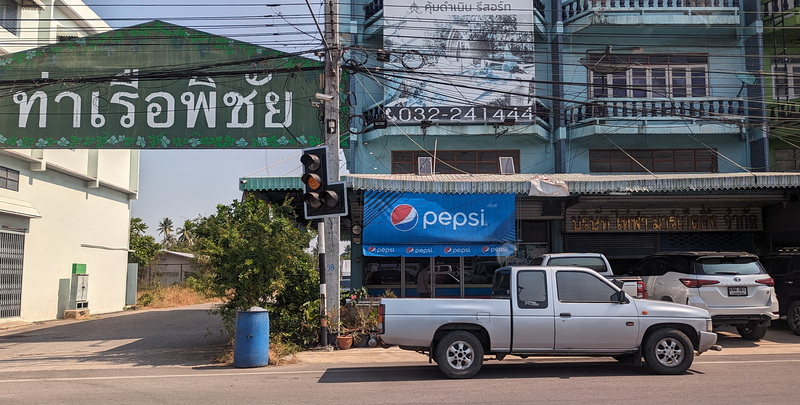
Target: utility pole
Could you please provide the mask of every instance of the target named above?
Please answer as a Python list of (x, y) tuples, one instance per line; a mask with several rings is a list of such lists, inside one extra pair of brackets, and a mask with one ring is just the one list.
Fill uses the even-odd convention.
[[(339, 9), (338, 0), (326, 0), (325, 9), (325, 32), (323, 40), (326, 45), (325, 58), (324, 93), (334, 97), (328, 102), (324, 102), (324, 144), (328, 146), (328, 182), (340, 182), (339, 163), (340, 125), (339, 121), (340, 97), (339, 93), (341, 56), (342, 52), (339, 37), (338, 19)], [(321, 303), (329, 310), (332, 317), (331, 321), (338, 329), (339, 318), (340, 272), (339, 266), (340, 250), (340, 218), (336, 216), (324, 218), (324, 234), (318, 236), (325, 239), (325, 253), (326, 261), (325, 268), (319, 270), (325, 272), (325, 303)]]

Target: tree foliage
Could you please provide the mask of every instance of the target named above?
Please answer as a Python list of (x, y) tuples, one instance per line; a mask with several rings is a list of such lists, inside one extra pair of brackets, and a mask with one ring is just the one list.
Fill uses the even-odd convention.
[(161, 250), (161, 245), (155, 241), (155, 238), (144, 233), (148, 228), (141, 218), (135, 217), (130, 220), (129, 249), (133, 251), (129, 253), (128, 263), (137, 263), (139, 268), (139, 272), (143, 271), (146, 267), (154, 262), (160, 254)]
[(205, 276), (199, 280), (213, 295), (223, 298), (223, 302), (218, 308), (226, 328), (232, 336), (235, 329), (236, 312), (247, 310), (255, 306), (266, 308), (270, 311), (270, 335), (298, 344), (306, 343), (308, 332), (303, 333), (301, 307), (318, 297), (318, 274), (313, 265), (313, 258), (305, 250), (313, 236), (311, 229), (298, 225), (293, 210), (288, 201), (281, 204), (269, 204), (257, 199), (249, 199), (242, 202), (235, 201), (230, 205), (218, 205), (216, 214), (195, 220), (191, 230), (194, 243), (192, 247), (196, 262), (204, 271)]

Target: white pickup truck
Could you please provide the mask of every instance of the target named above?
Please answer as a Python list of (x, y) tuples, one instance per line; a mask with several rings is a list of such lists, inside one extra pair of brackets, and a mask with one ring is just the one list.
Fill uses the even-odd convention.
[(428, 355), (445, 375), (452, 378), (469, 378), (479, 371), (486, 355), (494, 355), (498, 361), (509, 355), (524, 357), (539, 355), (607, 356), (641, 365), (642, 357), (650, 368), (660, 374), (682, 374), (691, 366), (695, 355), (711, 349), (722, 350), (716, 344), (717, 335), (711, 331), (712, 322), (707, 310), (668, 302), (633, 299), (608, 280), (589, 269), (576, 267), (513, 266), (500, 268), (494, 274), (492, 299), (457, 299), (381, 298), (379, 336), (383, 345), (396, 345)]
[(600, 253), (549, 253), (531, 260), (530, 265), (551, 266), (576, 266), (590, 268), (610, 280), (616, 285), (633, 297), (642, 298), (647, 298), (645, 285), (640, 277), (634, 276), (622, 276), (614, 275), (610, 264), (605, 256)]

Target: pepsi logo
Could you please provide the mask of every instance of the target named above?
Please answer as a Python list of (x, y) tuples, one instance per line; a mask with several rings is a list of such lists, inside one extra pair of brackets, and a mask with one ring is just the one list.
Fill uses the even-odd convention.
[(419, 217), (415, 208), (407, 204), (401, 204), (394, 208), (391, 213), (391, 223), (398, 231), (410, 231), (417, 225)]
[(452, 252), (452, 248), (448, 246), (444, 248), (444, 253), (446, 254), (450, 254)]
[(413, 247), (408, 247), (406, 250), (406, 252), (410, 254), (411, 253), (413, 253), (414, 249)]
[(488, 252), (490, 248), (488, 246), (484, 246), (482, 249), (482, 250), (483, 253), (487, 253)]
[(368, 248), (368, 252), (370, 253), (374, 253), (376, 249), (376, 247), (375, 246), (371, 246)]

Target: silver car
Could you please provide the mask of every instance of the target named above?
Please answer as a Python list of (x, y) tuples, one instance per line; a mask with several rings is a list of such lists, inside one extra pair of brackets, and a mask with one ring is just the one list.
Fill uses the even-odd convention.
[(735, 325), (742, 338), (750, 340), (758, 340), (763, 338), (772, 320), (778, 319), (778, 301), (775, 294), (773, 279), (765, 272), (756, 255), (744, 252), (668, 252), (649, 256), (641, 260), (628, 274), (642, 277), (649, 299), (671, 301), (706, 309), (711, 315), (715, 326), (728, 324)]

